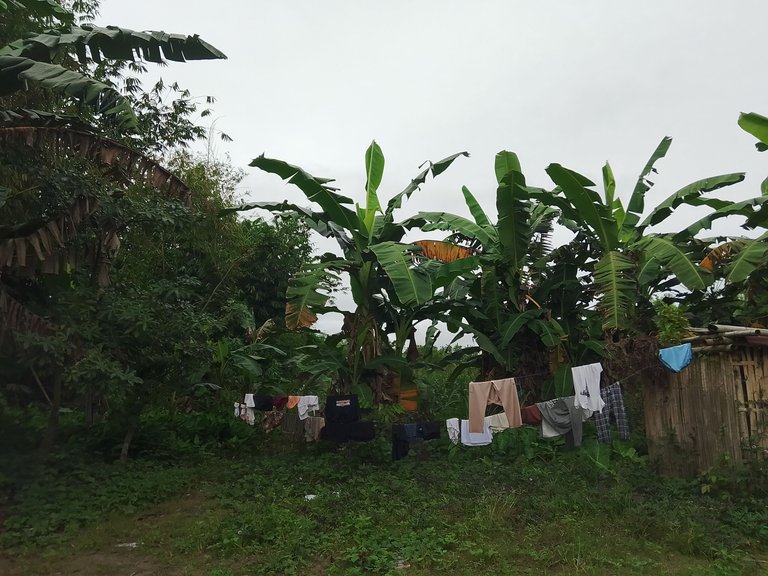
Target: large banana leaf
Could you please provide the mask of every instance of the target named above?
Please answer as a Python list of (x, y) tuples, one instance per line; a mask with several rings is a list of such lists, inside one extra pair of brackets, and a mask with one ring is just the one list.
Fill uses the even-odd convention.
[(765, 234), (758, 238), (747, 242), (736, 254), (727, 268), (727, 281), (733, 283), (738, 283), (745, 280), (758, 268), (765, 265), (768, 254), (768, 234)]
[(427, 162), (428, 166), (414, 178), (411, 181), (402, 191), (389, 200), (385, 214), (385, 219), (392, 222), (394, 210), (401, 208), (403, 201), (408, 199), (421, 185), (425, 183), (427, 176), (431, 173), (434, 178), (446, 170), (458, 157), (462, 156), (469, 157), (469, 152), (460, 152), (445, 158), (435, 163)]
[(529, 225), (529, 203), (523, 201), (521, 197), (525, 192), (525, 180), (522, 172), (512, 171), (504, 175), (498, 187), (496, 202), (498, 219), (496, 227), (500, 244), (502, 249), (501, 256), (510, 273), (514, 275), (521, 273), (526, 260), (528, 242), (531, 235)]
[(655, 258), (659, 263), (676, 277), (678, 281), (691, 290), (697, 289), (703, 290), (712, 282), (712, 276), (710, 272), (691, 261), (685, 251), (669, 237), (652, 235), (645, 237), (638, 242), (634, 246), (646, 252), (646, 258)]
[(491, 227), (491, 222), (469, 189), (463, 185), (462, 190), (467, 206), (477, 225), (485, 227)]
[(361, 231), (362, 224), (355, 212), (346, 207), (345, 204), (352, 204), (352, 200), (337, 193), (334, 188), (326, 185), (333, 180), (314, 177), (299, 167), (280, 160), (267, 158), (263, 154), (252, 161), (249, 165), (279, 176), (284, 180), (298, 187), (310, 201), (317, 203), (326, 213), (330, 220), (350, 231)]
[(440, 265), (432, 276), (432, 281), (434, 289), (452, 284), (458, 277), (471, 274), (480, 266), (480, 258), (476, 256), (470, 256), (446, 263)]
[(369, 231), (369, 241), (372, 236), (373, 224), (376, 212), (381, 210), (377, 192), (379, 186), (382, 180), (385, 163), (385, 159), (382, 150), (374, 140), (367, 150), (365, 156), (366, 182), (365, 186), (366, 194), (366, 201), (364, 217), (365, 228)]
[(431, 260), (435, 260), (445, 263), (453, 262), (460, 259), (464, 259), (473, 255), (474, 251), (470, 248), (452, 243), (435, 240), (419, 240), (412, 243), (422, 249), (420, 255)]
[(530, 328), (536, 333), (547, 348), (553, 348), (559, 345), (561, 340), (566, 335), (557, 321), (553, 319), (544, 320), (542, 319), (532, 319), (529, 323)]
[[(605, 202), (616, 218), (615, 193), (616, 183), (615, 178), (609, 163), (608, 162), (602, 167), (603, 184), (604, 186)], [(620, 200), (618, 203), (618, 207), (622, 206)], [(618, 225), (622, 225), (620, 221)]]
[(28, 84), (37, 84), (45, 88), (79, 100), (93, 107), (97, 112), (113, 119), (119, 127), (126, 129), (134, 128), (137, 124), (137, 119), (127, 100), (114, 88), (80, 73), (55, 64), (40, 62), (24, 57), (0, 56), (0, 97), (26, 88)]
[(501, 335), (500, 346), (503, 350), (507, 347), (518, 332), (524, 326), (542, 315), (544, 311), (541, 309), (531, 309), (514, 315), (501, 326), (500, 335)]
[(701, 231), (709, 229), (716, 220), (726, 217), (735, 215), (747, 217), (747, 226), (753, 226), (756, 224), (764, 210), (755, 210), (755, 208), (761, 206), (768, 201), (768, 196), (761, 196), (738, 202), (728, 203), (703, 217), (672, 237), (675, 242), (684, 242)]
[(658, 224), (670, 215), (680, 205), (686, 203), (690, 203), (691, 199), (699, 197), (701, 194), (706, 193), (743, 181), (745, 177), (745, 173), (733, 173), (731, 174), (719, 175), (696, 181), (682, 188), (671, 195), (655, 207), (651, 213), (642, 221), (639, 227), (640, 229)]
[(664, 137), (656, 148), (639, 176), (627, 206), (626, 212), (634, 214), (639, 218), (644, 210), (644, 201), (645, 193), (653, 186), (653, 182), (648, 180), (647, 176), (653, 172), (657, 172), (654, 166), (657, 161), (665, 156), (671, 145), (672, 139), (668, 137)]
[(33, 313), (25, 306), (10, 296), (5, 289), (0, 289), (0, 343), (1, 343), (7, 331), (18, 332), (26, 332), (45, 335), (56, 331), (56, 327), (46, 319)]
[(627, 328), (635, 305), (637, 292), (634, 274), (635, 263), (621, 252), (611, 251), (603, 255), (595, 266), (594, 279), (598, 295), (598, 306), (603, 317), (603, 331)]
[(577, 221), (585, 224), (590, 227), (597, 236), (605, 251), (613, 250), (618, 245), (618, 225), (611, 212), (596, 192), (586, 187), (594, 184), (583, 176), (558, 164), (552, 164), (545, 168), (550, 177), (561, 189), (569, 203), (575, 208)]
[(740, 127), (757, 138), (760, 142), (756, 143), (756, 148), (760, 151), (768, 150), (768, 118), (756, 113), (741, 113), (738, 120), (738, 123)]
[(182, 62), (190, 60), (225, 59), (226, 55), (196, 35), (190, 36), (154, 31), (140, 32), (113, 26), (101, 27), (84, 24), (80, 26), (72, 26), (63, 30), (55, 29), (23, 38), (12, 43), (0, 50), (0, 55), (24, 57), (43, 62), (52, 62), (56, 55), (65, 50), (74, 50), (81, 63), (88, 63), (88, 51), (92, 60), (98, 63), (104, 59), (111, 60), (134, 60), (137, 56), (151, 62), (164, 63), (164, 59)]
[(327, 286), (330, 279), (338, 279), (337, 270), (343, 269), (346, 264), (342, 259), (309, 264), (290, 281), (286, 294), (287, 299), (285, 319), (286, 327), (291, 330), (303, 327), (309, 327), (317, 321), (317, 313), (325, 311), (329, 298), (327, 291)]
[(62, 6), (55, 0), (0, 0), (0, 12), (7, 11), (9, 8), (27, 11), (31, 15), (42, 18), (51, 17), (65, 23), (72, 23), (74, 20), (74, 14)]
[(511, 172), (515, 172), (522, 173), (522, 169), (518, 157), (514, 152), (506, 151), (500, 151), (495, 157), (494, 166), (497, 184), (501, 184), (505, 176)]
[(494, 343), (490, 337), (477, 328), (464, 322), (452, 321), (454, 328), (459, 328), (463, 331), (458, 334), (454, 340), (458, 339), (465, 334), (469, 334), (473, 336), (479, 348), (493, 357), (499, 365), (508, 369), (508, 360), (499, 348)]
[(11, 110), (0, 110), (0, 126), (44, 126), (67, 127), (75, 128), (85, 131), (94, 131), (93, 127), (83, 122), (80, 117), (69, 115), (62, 115), (45, 111), (29, 109), (19, 108)]
[(419, 249), (414, 245), (409, 245), (388, 241), (369, 246), (370, 250), (376, 255), (379, 264), (391, 281), (398, 299), (402, 305), (406, 306), (415, 304), (420, 305), (425, 303), (433, 297), (433, 287), (429, 274), (413, 264), (413, 252)]

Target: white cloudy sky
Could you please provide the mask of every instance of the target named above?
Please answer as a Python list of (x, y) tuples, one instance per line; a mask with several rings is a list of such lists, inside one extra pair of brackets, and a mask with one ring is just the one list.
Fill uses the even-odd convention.
[[(384, 150), (387, 164), (380, 194), (386, 198), (402, 189), (425, 159), (436, 160), (463, 149), (472, 153), (413, 197), (400, 215), (405, 216), (420, 210), (444, 210), (466, 214), (460, 189), (467, 184), (489, 213), (494, 213), (493, 155), (502, 148), (518, 152), (530, 184), (550, 186), (544, 167), (556, 161), (598, 180), (602, 163), (611, 161), (620, 191), (628, 195), (644, 162), (665, 134), (675, 140), (667, 158), (657, 164), (660, 174), (646, 204), (653, 204), (693, 180), (720, 173), (747, 171), (748, 179), (740, 185), (723, 191), (721, 196), (740, 199), (759, 194), (759, 183), (768, 173), (768, 155), (755, 152), (752, 138), (735, 124), (740, 111), (768, 112), (765, 35), (768, 7), (767, 1), (659, 0), (620, 2), (609, 0), (410, 0), (371, 1), (367, 0), (218, 0), (104, 0), (99, 24), (200, 35), (228, 55), (229, 60), (172, 65), (158, 72), (166, 80), (176, 80), (195, 94), (216, 96), (216, 127), (234, 137), (234, 143), (216, 145), (220, 154), (228, 153), (240, 167), (262, 152), (298, 164), (318, 176), (335, 177), (345, 194), (362, 200), (364, 150), (374, 137)], [(273, 177), (250, 170), (242, 191), (252, 200), (301, 200), (301, 196)], [(697, 216), (689, 211), (674, 221), (680, 227)]]

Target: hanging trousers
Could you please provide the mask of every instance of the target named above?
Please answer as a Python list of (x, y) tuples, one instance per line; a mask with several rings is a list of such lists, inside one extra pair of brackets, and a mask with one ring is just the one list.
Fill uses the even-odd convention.
[(519, 404), (517, 386), (513, 377), (499, 380), (469, 383), (469, 433), (482, 433), (484, 429), (484, 421), (486, 406), (491, 403), (501, 405), (508, 418), (509, 427), (514, 428), (522, 426), (521, 413)]
[(601, 390), (601, 397), (605, 403), (601, 413), (595, 413), (595, 422), (597, 430), (598, 441), (604, 443), (610, 443), (611, 438), (610, 416), (612, 412), (616, 422), (621, 440), (629, 440), (629, 427), (624, 404), (622, 391), (619, 383), (617, 382)]

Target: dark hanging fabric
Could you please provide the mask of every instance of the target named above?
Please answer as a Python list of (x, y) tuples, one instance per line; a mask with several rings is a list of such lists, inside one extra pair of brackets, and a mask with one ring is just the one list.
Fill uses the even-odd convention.
[(329, 424), (344, 424), (357, 422), (360, 418), (360, 409), (358, 399), (356, 395), (345, 395), (341, 396), (329, 396), (326, 400), (325, 411), (324, 415), (326, 422), (326, 426)]
[(411, 444), (421, 441), (440, 438), (441, 422), (432, 421), (426, 422), (402, 424), (397, 424), (392, 426), (392, 458), (396, 461), (408, 455)]
[(329, 423), (326, 416), (325, 426), (320, 433), (320, 439), (335, 442), (346, 442), (350, 441), (361, 442), (366, 442), (374, 439), (375, 435), (375, 430), (373, 422), (364, 421), (349, 423)]
[(270, 411), (274, 408), (272, 396), (257, 395), (253, 395), (254, 405), (254, 410), (265, 411)]
[(278, 409), (282, 409), (286, 407), (288, 400), (288, 396), (274, 396), (273, 399), (273, 403), (274, 407)]
[(530, 425), (540, 425), (542, 421), (542, 415), (540, 410), (536, 404), (524, 407), (521, 411), (522, 423)]
[(601, 396), (605, 403), (603, 411), (594, 415), (597, 431), (598, 441), (602, 443), (610, 443), (611, 439), (611, 433), (610, 416), (613, 415), (617, 425), (619, 436), (621, 440), (629, 440), (630, 435), (629, 430), (629, 426), (623, 399), (623, 395), (620, 384), (617, 382), (601, 390)]

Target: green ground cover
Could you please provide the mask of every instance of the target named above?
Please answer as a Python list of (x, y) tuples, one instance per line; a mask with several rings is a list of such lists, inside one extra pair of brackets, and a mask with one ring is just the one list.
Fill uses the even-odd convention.
[(45, 473), (22, 473), (4, 477), (3, 529), (0, 535), (0, 572), (9, 576), (39, 574), (163, 574), (221, 576), (264, 574), (631, 574), (675, 574), (698, 575), (765, 574), (768, 569), (768, 513), (765, 471), (753, 466), (737, 472), (714, 472), (694, 480), (664, 480), (655, 476), (647, 461), (627, 444), (602, 449), (589, 437), (581, 450), (570, 452), (536, 439), (534, 430), (506, 430), (491, 447), (468, 449), (454, 447), (445, 439), (417, 446), (406, 459), (392, 463), (385, 434), (369, 445), (306, 445), (255, 430), (235, 428), (236, 433), (218, 447), (187, 444), (177, 435), (177, 458), (158, 444), (157, 451), (125, 464), (89, 460), (64, 450)]

